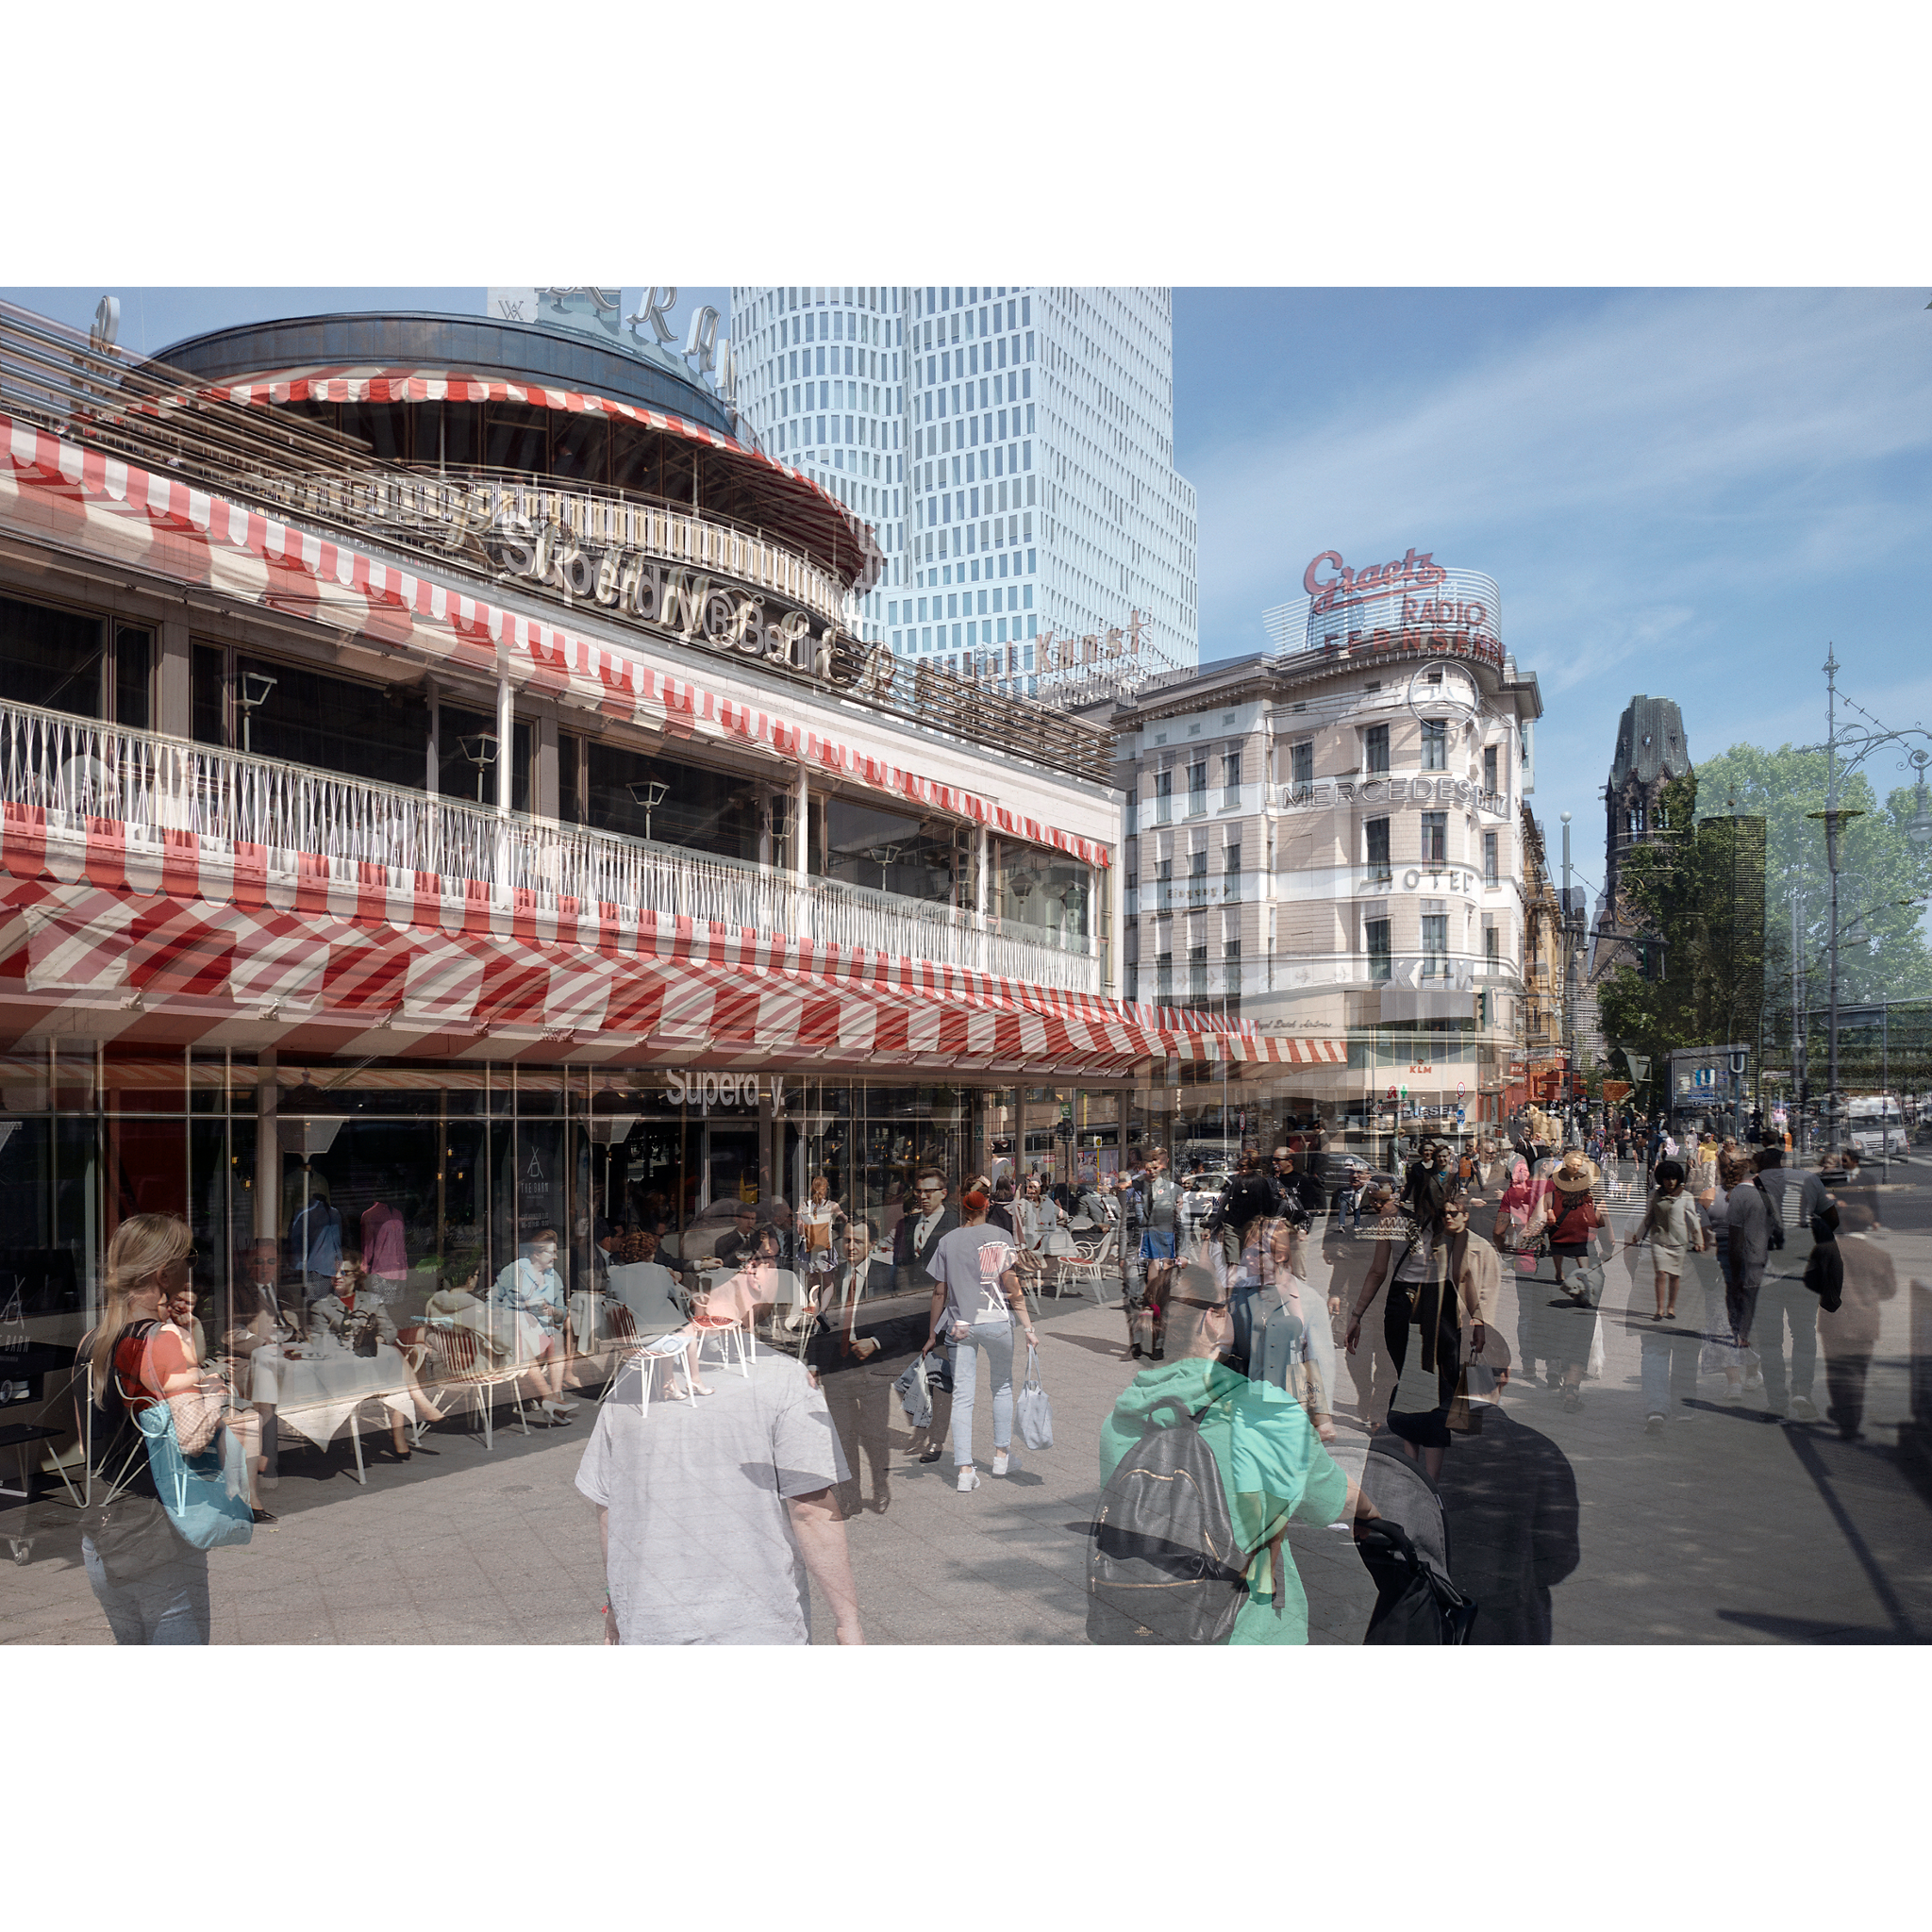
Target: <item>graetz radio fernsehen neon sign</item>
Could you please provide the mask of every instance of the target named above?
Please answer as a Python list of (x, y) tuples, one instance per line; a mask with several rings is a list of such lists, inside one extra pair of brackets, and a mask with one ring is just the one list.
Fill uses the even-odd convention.
[[(1501, 643), (1491, 628), (1493, 614), (1482, 601), (1430, 594), (1448, 581), (1449, 572), (1433, 561), (1433, 553), (1419, 553), (1411, 546), (1403, 558), (1356, 570), (1347, 567), (1341, 554), (1328, 549), (1312, 559), (1304, 573), (1304, 587), (1310, 597), (1309, 640), (1336, 656), (1359, 650), (1440, 650), (1474, 657), (1500, 667), (1503, 658)], [(1370, 604), (1397, 603), (1391, 621), (1317, 633), (1317, 619), (1334, 613), (1339, 624), (1363, 619)], [(1324, 565), (1333, 566), (1333, 575), (1322, 576)]]
[[(1331, 550), (1321, 553), (1309, 564), (1304, 574), (1304, 588), (1314, 600), (1313, 614), (1323, 614), (1340, 604), (1375, 594), (1389, 594), (1400, 589), (1427, 590), (1441, 584), (1447, 575), (1445, 568), (1433, 564), (1431, 552), (1419, 554), (1411, 547), (1403, 558), (1380, 565), (1369, 566), (1358, 572), (1346, 567), (1340, 553)], [(1316, 575), (1325, 562), (1336, 566), (1336, 575), (1324, 580)]]

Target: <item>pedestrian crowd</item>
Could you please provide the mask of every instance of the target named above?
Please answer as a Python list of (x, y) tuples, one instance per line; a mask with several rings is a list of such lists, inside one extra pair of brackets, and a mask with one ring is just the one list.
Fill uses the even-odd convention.
[[(1041, 1295), (1068, 1278), (1118, 1285), (1129, 1381), (1104, 1422), (1098, 1446), (1099, 1498), (1088, 1552), (1089, 1633), (1096, 1641), (1307, 1641), (1309, 1615), (1291, 1525), (1348, 1530), (1377, 1590), (1368, 1641), (1549, 1642), (1555, 1590), (1579, 1562), (1576, 1481), (1557, 1443), (1524, 1417), (1522, 1392), (1541, 1386), (1571, 1411), (1604, 1367), (1607, 1323), (1636, 1334), (1646, 1429), (1658, 1434), (1696, 1407), (1699, 1377), (1723, 1378), (1723, 1402), (1809, 1423), (1822, 1351), (1830, 1422), (1857, 1440), (1882, 1304), (1896, 1292), (1874, 1198), (1856, 1190), (1856, 1158), (1809, 1172), (1708, 1135), (1656, 1139), (1644, 1187), (1613, 1135), (1560, 1149), (1541, 1140), (1418, 1141), (1397, 1173), (1305, 1147), (1245, 1154), (1232, 1176), (1175, 1175), (1162, 1150), (1067, 1185), (920, 1168), (890, 1225), (842, 1208), (821, 1175), (797, 1211), (741, 1205), (702, 1262), (673, 1273), (649, 1227), (600, 1231), (603, 1314), (563, 1292), (555, 1235), (542, 1230), (481, 1294), (475, 1263), (453, 1265), (429, 1318), (490, 1343), (553, 1428), (574, 1420), (567, 1382), (603, 1389), (576, 1479), (600, 1522), (609, 1642), (806, 1641), (814, 1584), (842, 1643), (864, 1641), (844, 1524), (891, 1507), (893, 1461), (949, 1462), (959, 1495), (1012, 1476), (1053, 1435), (1035, 1349)], [(275, 1424), (215, 1373), (193, 1307), (187, 1227), (172, 1216), (134, 1215), (109, 1243), (105, 1317), (82, 1353), (108, 1492), (87, 1520), (86, 1569), (118, 1642), (208, 1641), (207, 1550), (259, 1523)], [(404, 1341), (347, 1255), (292, 1324), (265, 1284), (258, 1324), (391, 1349)], [(412, 1353), (396, 1397), (438, 1413), (436, 1378)], [(1619, 1196), (1632, 1291), (1623, 1308), (1607, 1292)], [(191, 1477), (210, 1513), (191, 1521)]]

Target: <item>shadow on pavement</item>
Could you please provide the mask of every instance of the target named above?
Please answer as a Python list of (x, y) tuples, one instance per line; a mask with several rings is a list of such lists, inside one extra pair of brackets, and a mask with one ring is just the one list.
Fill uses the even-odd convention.
[(1863, 1628), (1835, 1623), (1720, 1609), (1716, 1614), (1721, 1622), (1757, 1631), (1785, 1642), (1814, 1644), (1894, 1644), (1903, 1641), (1896, 1631), (1881, 1628)]

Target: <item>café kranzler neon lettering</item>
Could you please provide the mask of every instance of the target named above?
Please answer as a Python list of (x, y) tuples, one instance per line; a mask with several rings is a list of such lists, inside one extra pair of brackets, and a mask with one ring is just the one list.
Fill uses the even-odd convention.
[(539, 523), (499, 509), (486, 489), (474, 493), (452, 519), (451, 547), (475, 541), (504, 578), (557, 590), (566, 603), (593, 605), (676, 639), (799, 672), (855, 695), (886, 695), (893, 687), (895, 661), (889, 645), (865, 643), (826, 622), (815, 634), (810, 612), (736, 587), (695, 570), (672, 567), (620, 546), (588, 547), (558, 522)]

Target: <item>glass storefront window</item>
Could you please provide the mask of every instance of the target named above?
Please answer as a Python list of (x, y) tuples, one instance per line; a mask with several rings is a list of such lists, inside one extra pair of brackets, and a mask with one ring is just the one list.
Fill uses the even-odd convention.
[(300, 1322), (346, 1256), (358, 1258), (398, 1327), (420, 1322), (444, 1278), (482, 1271), (485, 1291), (540, 1232), (555, 1231), (566, 1290), (593, 1285), (612, 1236), (635, 1226), (662, 1234), (674, 1266), (708, 1254), (741, 1202), (782, 1229), (820, 1176), (846, 1217), (869, 1218), (887, 1252), (921, 1166), (938, 1166), (955, 1197), (963, 1181), (1044, 1168), (1057, 1182), (1118, 1164), (1125, 1123), (1121, 1096), (1057, 1089), (991, 1090), (941, 1083), (871, 1085), (742, 1068), (624, 1070), (396, 1061), (274, 1063), (224, 1050), (125, 1048), (76, 1042), (0, 1057), (0, 1267), (16, 1276), (19, 1335), (0, 1320), (0, 1384), (30, 1391), (0, 1402), (45, 1399), (44, 1377), (69, 1361), (99, 1301), (99, 1255), (122, 1219), (144, 1211), (185, 1215), (194, 1238), (197, 1313), (210, 1357), (258, 1311), (255, 1286), (273, 1286), (285, 1319)]
[(1051, 936), (1059, 945), (1077, 950), (1090, 950), (1093, 913), (1093, 873), (1086, 864), (1045, 849), (1002, 841), (996, 858), (994, 908), (1000, 919)]
[[(234, 749), (333, 774), (418, 789), (423, 787), (429, 725), (428, 708), (421, 691), (402, 686), (384, 687), (333, 677), (291, 663), (251, 658), (203, 645), (192, 658), (195, 737)], [(243, 710), (242, 697), (259, 700)]]
[(828, 803), (825, 817), (827, 839), (823, 863), (824, 874), (845, 883), (888, 891), (900, 896), (972, 908), (974, 899), (971, 836), (964, 827), (943, 820), (926, 820), (835, 798)]
[(485, 462), (488, 467), (541, 474), (548, 469), (549, 411), (529, 406), (506, 403), (488, 404), (485, 443)]
[(0, 597), (0, 698), (92, 719), (104, 716), (103, 668), (106, 626), (100, 619)]
[(585, 746), (589, 823), (596, 828), (747, 861), (758, 860), (758, 814), (756, 784), (747, 778), (593, 741)]

